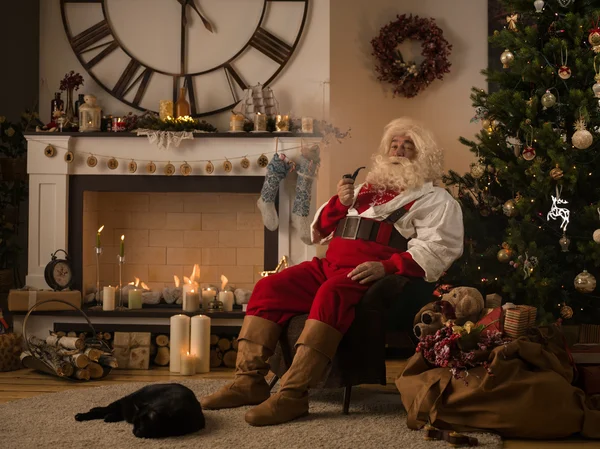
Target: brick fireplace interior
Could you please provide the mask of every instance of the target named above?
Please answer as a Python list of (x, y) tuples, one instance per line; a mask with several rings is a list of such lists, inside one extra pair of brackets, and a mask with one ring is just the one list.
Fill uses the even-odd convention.
[(94, 292), (96, 282), (95, 242), (97, 229), (104, 224), (101, 236), (103, 250), (100, 267), (100, 285), (118, 285), (118, 269), (117, 258), (121, 234), (125, 236), (125, 264), (123, 268), (123, 283), (132, 282), (136, 276), (154, 291), (174, 284), (174, 274), (181, 279), (192, 274), (193, 265), (200, 265), (200, 284), (220, 285), (220, 275), (225, 275), (233, 287), (251, 289), (264, 269), (273, 269), (277, 262), (277, 232), (266, 232), (256, 205), (263, 178), (243, 176), (204, 177), (102, 176), (72, 176), (70, 180), (70, 222), (69, 241), (77, 283), (85, 293)]

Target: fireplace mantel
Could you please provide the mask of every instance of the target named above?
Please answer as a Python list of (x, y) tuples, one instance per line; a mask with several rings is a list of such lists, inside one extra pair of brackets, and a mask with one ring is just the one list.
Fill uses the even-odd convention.
[[(44, 279), (44, 269), (52, 253), (58, 249), (69, 250), (69, 177), (73, 175), (95, 176), (99, 175), (142, 176), (150, 178), (166, 178), (163, 167), (170, 162), (177, 170), (173, 177), (180, 177), (179, 168), (186, 161), (192, 168), (191, 177), (219, 176), (224, 180), (229, 176), (245, 176), (264, 177), (266, 171), (256, 163), (261, 153), (271, 159), (276, 149), (293, 160), (299, 159), (301, 145), (318, 142), (320, 138), (314, 135), (272, 134), (239, 134), (217, 133), (195, 134), (193, 140), (182, 141), (179, 147), (163, 150), (149, 143), (147, 137), (138, 137), (133, 134), (103, 133), (82, 134), (76, 133), (36, 133), (26, 135), (28, 142), (28, 168), (30, 192), (29, 213), (29, 237), (27, 285), (38, 288), (48, 288)], [(291, 212), (295, 189), (296, 176), (292, 174), (280, 185), (279, 202), (278, 259), (287, 255), (292, 265), (316, 256), (315, 248), (302, 243), (291, 226)], [(151, 161), (156, 164), (156, 171), (153, 175), (146, 172), (146, 164)], [(137, 173), (129, 173), (127, 166), (130, 160), (137, 162)], [(91, 154), (99, 160), (95, 167), (89, 167), (86, 161)], [(115, 170), (109, 169), (106, 162), (115, 157), (119, 163)], [(230, 174), (224, 171), (223, 164), (227, 159), (233, 164), (233, 170)], [(250, 166), (247, 170), (241, 167), (240, 162), (245, 156), (250, 160)], [(214, 173), (206, 174), (205, 167), (210, 160), (215, 168)], [(47, 157), (44, 150), (51, 145), (55, 150), (54, 157)], [(68, 164), (64, 159), (68, 151), (74, 154), (74, 161)]]

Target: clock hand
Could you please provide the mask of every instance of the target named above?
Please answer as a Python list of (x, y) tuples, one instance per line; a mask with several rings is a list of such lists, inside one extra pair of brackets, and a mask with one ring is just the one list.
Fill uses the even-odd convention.
[(213, 33), (213, 28), (209, 21), (205, 18), (195, 4), (195, 0), (187, 0), (188, 4), (194, 9), (199, 16), (203, 23), (206, 29), (212, 33)]

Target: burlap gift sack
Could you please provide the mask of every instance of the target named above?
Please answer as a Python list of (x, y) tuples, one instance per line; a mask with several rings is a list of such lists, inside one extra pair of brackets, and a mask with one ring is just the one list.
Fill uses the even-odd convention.
[(0, 334), (0, 372), (12, 371), (20, 369), (21, 367), (20, 355), (22, 351), (22, 337), (20, 334), (10, 333), (5, 334)]
[(600, 438), (600, 411), (588, 409), (583, 391), (571, 385), (573, 374), (568, 354), (563, 347), (559, 333), (554, 329), (551, 336), (540, 340), (524, 337), (515, 340), (505, 346), (494, 349), (489, 358), (493, 375), (489, 375), (483, 367), (470, 368), (466, 386), (462, 379), (454, 379), (448, 368), (431, 368), (420, 353), (415, 354), (396, 383), (408, 415), (407, 424), (410, 429), (420, 429), (429, 421), (434, 427), (459, 431), (485, 430), (495, 432), (504, 437), (546, 439), (566, 437), (579, 432), (590, 438)]

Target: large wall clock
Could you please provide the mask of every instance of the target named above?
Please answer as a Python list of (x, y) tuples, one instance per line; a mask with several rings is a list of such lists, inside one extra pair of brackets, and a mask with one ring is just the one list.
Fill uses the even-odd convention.
[(308, 15), (309, 0), (60, 0), (63, 23), (69, 43), (78, 59), (89, 75), (112, 96), (139, 110), (157, 111), (159, 99), (177, 98), (180, 87), (185, 87), (193, 116), (201, 117), (232, 109), (240, 99), (244, 89), (258, 83), (266, 85), (272, 82), (290, 60), (299, 43)]

